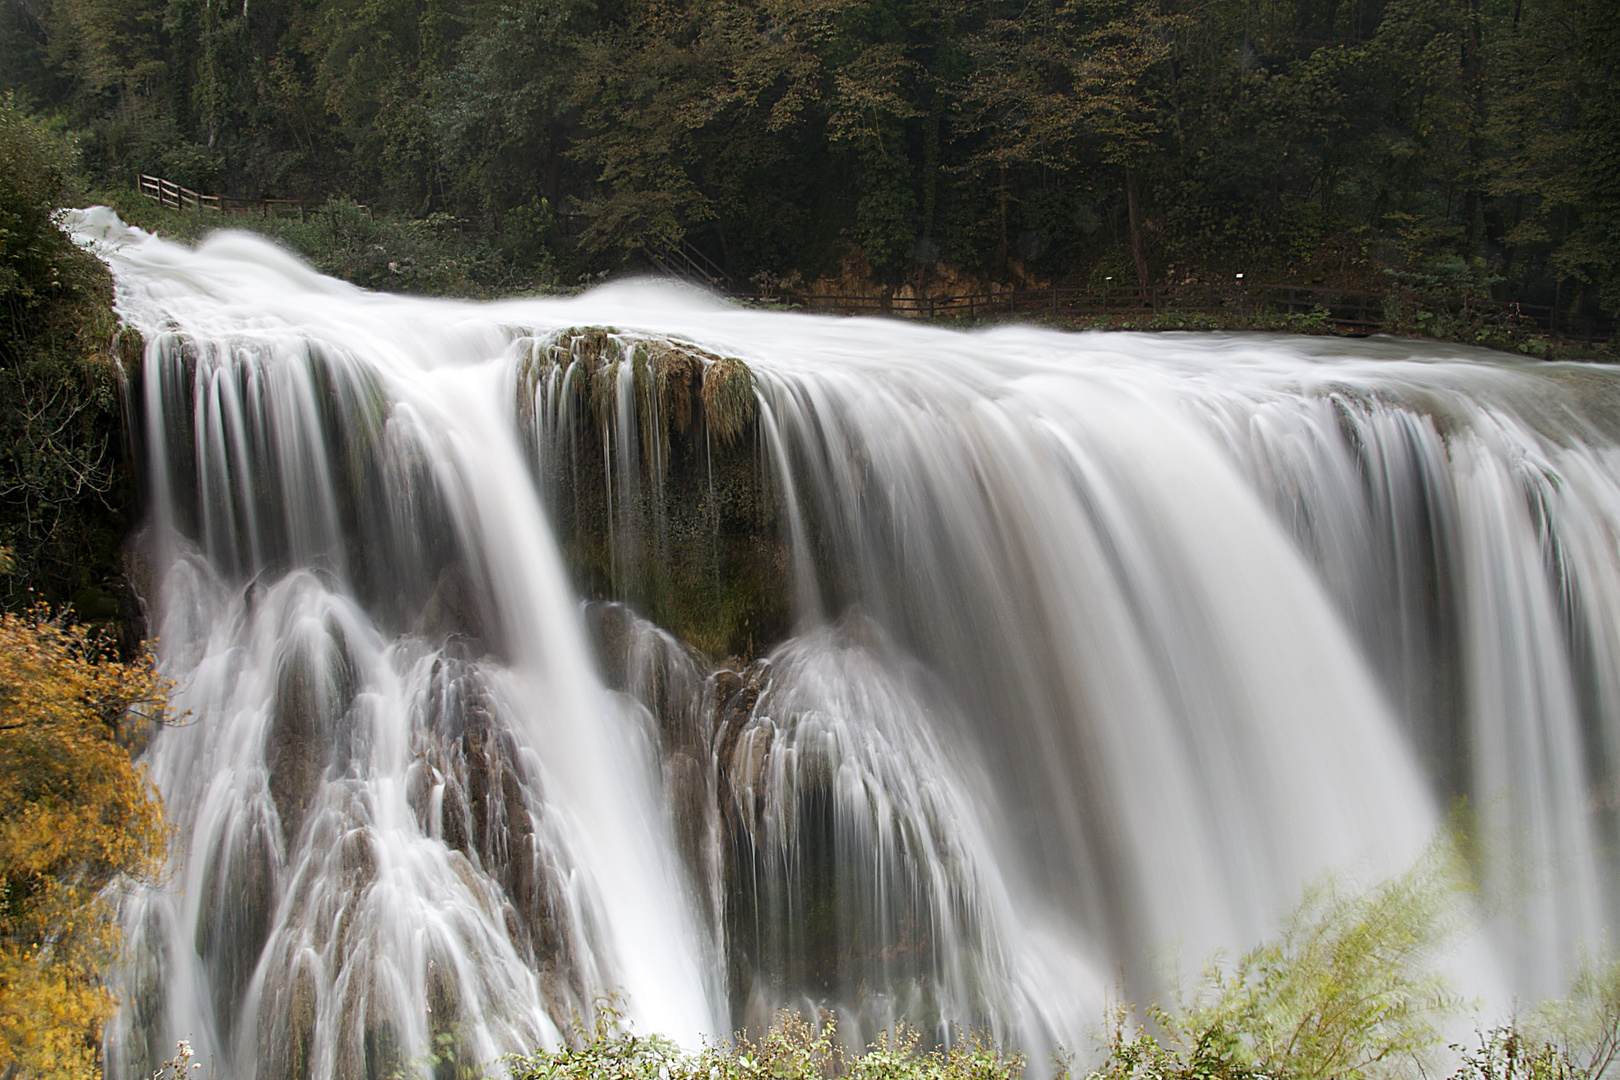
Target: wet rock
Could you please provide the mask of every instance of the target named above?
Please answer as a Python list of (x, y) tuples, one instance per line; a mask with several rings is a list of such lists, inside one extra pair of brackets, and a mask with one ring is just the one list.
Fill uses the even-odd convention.
[(585, 610), (587, 628), (600, 675), (610, 689), (628, 691), (627, 665), (632, 627), (636, 617), (628, 605), (614, 602), (593, 601), (587, 604)]
[[(525, 428), (550, 445), (535, 448), (558, 537), (582, 593), (591, 598), (620, 600), (708, 656), (759, 654), (787, 635), (790, 580), (777, 522), (777, 496), (759, 453), (757, 403), (752, 373), (743, 361), (714, 355), (686, 343), (592, 328), (571, 328), (533, 346), (532, 362), (520, 365), (520, 407)], [(619, 416), (626, 404), (620, 373), (625, 362), (633, 365), (634, 416)], [(585, 378), (556, 379), (558, 364), (584, 367)], [(537, 393), (562, 395), (541, 411), (535, 407)]]
[(566, 1003), (564, 1010), (550, 1013), (559, 1022), (589, 1005), (591, 991), (583, 986), (569, 945), (581, 928), (569, 925), (565, 880), (568, 875), (543, 820), (546, 812), (538, 778), (532, 775), (476, 663), (447, 650), (434, 665), (418, 738), (423, 769), (434, 779), (418, 783), (418, 817), (432, 811), (426, 804), (433, 784), (443, 788), (438, 824), (444, 844), (466, 856), (467, 865), (505, 894), (502, 916), (513, 944), (538, 970), (548, 999)]
[(241, 1004), (271, 930), (278, 889), (277, 854), (272, 822), (260, 816), (259, 806), (251, 802), (243, 806), (206, 862), (194, 947), (209, 972), (214, 996), (214, 1008), (223, 1040), (230, 1041)]
[(742, 671), (722, 669), (711, 674), (707, 698), (714, 716), (713, 727), (715, 733), (715, 757), (723, 777), (730, 775), (737, 743), (769, 678), (769, 665), (757, 662)]
[(492, 640), (488, 601), (469, 579), (461, 563), (451, 563), (439, 573), (432, 591), (411, 628), (412, 632), (432, 642), (442, 643), (453, 637), (463, 641), (469, 653), (476, 655), (485, 651), (486, 643)]
[(701, 880), (709, 857), (710, 827), (713, 800), (711, 774), (706, 761), (687, 753), (675, 753), (668, 758), (664, 767), (665, 785), (669, 795), (677, 846), (685, 864), (693, 870), (697, 879)]
[(260, 1012), (260, 1039), (257, 1074), (263, 1080), (311, 1080), (314, 1071), (313, 1046), (318, 1013), (319, 993), (315, 977), (306, 965), (298, 965), (284, 986), (268, 986)]
[(284, 841), (291, 848), (333, 756), (333, 737), (341, 717), (348, 711), (354, 696), (354, 673), (340, 629), (329, 626), (325, 635), (314, 641), (294, 641), (284, 658), (279, 672), (264, 752), (269, 775), (269, 788), (282, 825)]
[(601, 675), (609, 688), (629, 695), (647, 709), (657, 724), (665, 753), (705, 754), (710, 728), (704, 706), (705, 684), (710, 666), (702, 654), (650, 621), (640, 617), (626, 604), (597, 601), (586, 604), (586, 622)]

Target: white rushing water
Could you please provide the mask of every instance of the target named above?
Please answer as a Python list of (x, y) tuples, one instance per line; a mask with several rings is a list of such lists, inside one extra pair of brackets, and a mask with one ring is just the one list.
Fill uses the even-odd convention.
[[(119, 315), (145, 335), (140, 412), (152, 515), (144, 541), (151, 626), (189, 724), (159, 733), (147, 756), (178, 833), (175, 880), (129, 901), (130, 988), (109, 1040), (110, 1064), (133, 1077), (185, 1035), (232, 1077), (359, 1077), (419, 1059), (441, 1034), (470, 1062), (559, 1040), (609, 992), (637, 1027), (693, 1043), (792, 1006), (837, 1008), (847, 1040), (903, 1018), (939, 1033), (986, 1030), (1031, 1052), (1087, 1048), (1110, 992), (1150, 991), (1171, 954), (1190, 962), (1257, 942), (1325, 871), (1368, 883), (1408, 866), (1462, 798), (1479, 844), (1486, 926), (1467, 993), (1557, 993), (1578, 950), (1614, 922), (1620, 722), (1620, 383), (1612, 372), (1410, 343), (1221, 335), (1070, 334), (1015, 327), (976, 331), (743, 310), (664, 284), (611, 285), (577, 297), (478, 305), (370, 294), (322, 277), (260, 239), (222, 233), (192, 252), (86, 211), (76, 220), (114, 267)], [(749, 663), (704, 656), (624, 608), (582, 607), (546, 476), (580, 475), (579, 446), (601, 454), (615, 580), (630, 580), (644, 532), (661, 559), (680, 542), (667, 456), (675, 420), (638, 389), (640, 355), (741, 358), (753, 372), (753, 423), (742, 451), (767, 493), (790, 632)], [(595, 378), (579, 327), (612, 328), (592, 346), (622, 358), (593, 413), (568, 380)], [(609, 673), (591, 630), (611, 623), (627, 644)], [(714, 434), (703, 443), (710, 495), (717, 489)]]

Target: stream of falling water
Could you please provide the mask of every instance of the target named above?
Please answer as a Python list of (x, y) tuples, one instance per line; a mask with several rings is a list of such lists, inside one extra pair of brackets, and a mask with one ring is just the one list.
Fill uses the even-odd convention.
[[(1406, 867), (1462, 799), (1478, 836), (1486, 923), (1465, 992), (1558, 993), (1578, 950), (1614, 924), (1620, 789), (1620, 375), (1596, 367), (1534, 364), (1444, 346), (1237, 335), (1066, 334), (1016, 326), (975, 332), (743, 310), (671, 286), (613, 285), (577, 297), (480, 305), (369, 294), (322, 277), (261, 239), (222, 233), (193, 251), (129, 230), (101, 209), (75, 219), (114, 268), (119, 316), (145, 336), (138, 410), (152, 514), (142, 544), (150, 622), (188, 724), (158, 734), (146, 757), (177, 829), (174, 878), (125, 905), (132, 960), (107, 1050), (114, 1076), (141, 1076), (182, 1036), (227, 1077), (384, 1077), (444, 1037), (468, 1063), (561, 1040), (611, 992), (637, 1027), (693, 1044), (789, 1007), (832, 1008), (855, 1045), (902, 1018), (944, 1038), (984, 1030), (1031, 1053), (1087, 1049), (1111, 991), (1151, 988), (1172, 953), (1190, 961), (1257, 942), (1324, 871), (1367, 883)], [(691, 542), (616, 507), (664, 503), (670, 417), (637, 383), (666, 354), (701, 369), (735, 356), (752, 371), (750, 452), (771, 498), (790, 631), (753, 658), (706, 656), (624, 605), (582, 604), (552, 521), (560, 497), (545, 480), (598, 447), (615, 574), (632, 574), (633, 552)], [(592, 642), (607, 626), (622, 646), (610, 665)], [(623, 360), (591, 371), (585, 340)], [(568, 388), (594, 377), (596, 413)]]

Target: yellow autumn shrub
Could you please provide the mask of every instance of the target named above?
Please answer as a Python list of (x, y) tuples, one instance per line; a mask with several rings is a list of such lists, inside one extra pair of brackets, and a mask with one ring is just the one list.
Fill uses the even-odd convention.
[(41, 608), (21, 615), (0, 613), (0, 1075), (51, 1080), (99, 1076), (100, 1032), (115, 1003), (100, 977), (118, 949), (119, 932), (106, 891), (116, 881), (155, 875), (163, 857), (165, 829), (160, 802), (143, 769), (131, 760), (132, 747), (163, 716), (165, 684), (147, 659), (122, 664), (87, 630)]

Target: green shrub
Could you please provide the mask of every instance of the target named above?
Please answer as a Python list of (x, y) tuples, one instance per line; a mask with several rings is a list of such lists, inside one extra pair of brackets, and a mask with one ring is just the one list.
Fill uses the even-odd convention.
[[(1087, 1080), (1362, 1080), (1429, 1076), (1430, 1053), (1441, 1045), (1440, 1023), (1461, 1006), (1432, 966), (1437, 954), (1460, 933), (1458, 866), (1449, 848), (1433, 851), (1408, 872), (1365, 893), (1346, 894), (1329, 883), (1311, 891), (1278, 938), (1249, 952), (1229, 967), (1208, 966), (1190, 999), (1150, 1009), (1144, 1024), (1122, 1007), (1110, 1016), (1102, 1062), (1086, 1074)], [(749, 1080), (845, 1077), (849, 1080), (1017, 1080), (1026, 1063), (977, 1038), (962, 1039), (949, 1049), (922, 1049), (918, 1032), (904, 1028), (882, 1036), (860, 1055), (843, 1059), (830, 1022), (818, 1028), (796, 1013), (783, 1012), (758, 1043), (742, 1037), (689, 1055), (661, 1038), (634, 1036), (609, 1002), (600, 1009), (591, 1035), (573, 1047), (510, 1060), (514, 1080)], [(1581, 1030), (1607, 1030), (1612, 1038), (1620, 1000), (1613, 981), (1587, 995)], [(1505, 1075), (1480, 1071), (1458, 1080), (1509, 1080)], [(1540, 1072), (1524, 1080), (1555, 1080)]]
[(436, 214), (417, 219), (377, 213), (348, 199), (336, 199), (303, 214), (270, 217), (225, 215), (210, 211), (181, 211), (165, 208), (131, 190), (96, 191), (95, 198), (112, 206), (126, 222), (173, 240), (194, 244), (220, 228), (258, 232), (295, 252), (321, 272), (372, 290), (477, 298), (555, 290), (556, 270), (535, 232), (547, 227), (549, 209), (521, 208), (509, 215), (509, 229), (487, 238), (450, 215)]
[(1441, 1044), (1440, 1023), (1462, 1005), (1432, 968), (1436, 956), (1463, 928), (1456, 908), (1461, 882), (1455, 856), (1447, 847), (1430, 853), (1407, 872), (1365, 893), (1347, 895), (1330, 883), (1311, 890), (1278, 939), (1253, 949), (1228, 970), (1215, 963), (1209, 966), (1191, 999), (1149, 1010), (1151, 1026), (1135, 1024), (1126, 1010), (1112, 1017), (1105, 1062), (1092, 1075), (1092, 1080), (1195, 1080), (1199, 1078), (1289, 1078), (1293, 1080), (1362, 1080), (1425, 1075), (1430, 1052)]
[(72, 148), (56, 137), (43, 122), (25, 113), (9, 94), (0, 100), (0, 365), (8, 369), (33, 360), (54, 358), (68, 352), (81, 353), (104, 344), (111, 331), (111, 281), (105, 269), (94, 257), (78, 248), (56, 224), (55, 214), (75, 193)]
[(15, 552), (13, 572), (0, 575), (0, 602), (13, 607), (30, 603), (30, 590), (57, 603), (73, 600), (91, 620), (106, 622), (117, 614), (121, 573), (119, 544), (127, 529), (130, 494), (120, 458), (118, 369), (108, 351), (114, 333), (111, 275), (95, 257), (77, 247), (57, 225), (56, 210), (76, 196), (73, 149), (9, 98), (0, 99), (0, 542)]
[[(1189, 998), (1148, 1009), (1145, 1022), (1121, 1005), (1107, 1017), (1099, 1062), (1083, 1074), (1085, 1080), (1423, 1080), (1440, 1075), (1441, 1025), (1464, 1006), (1434, 969), (1437, 959), (1465, 931), (1463, 862), (1451, 845), (1438, 845), (1405, 873), (1363, 893), (1348, 893), (1329, 883), (1311, 889), (1278, 937), (1229, 964), (1208, 965)], [(593, 1022), (569, 1047), (507, 1058), (503, 1065), (515, 1080), (1021, 1080), (1026, 1062), (977, 1037), (960, 1038), (949, 1048), (926, 1048), (915, 1028), (884, 1033), (860, 1055), (844, 1055), (830, 1019), (818, 1026), (796, 1012), (783, 1011), (758, 1041), (742, 1036), (689, 1053), (663, 1037), (633, 1035), (613, 1000), (599, 1001)], [(1452, 1080), (1601, 1080), (1620, 1053), (1620, 962), (1604, 960), (1583, 966), (1567, 998), (1481, 1032), (1477, 1047), (1452, 1046)], [(1071, 1080), (1071, 1057), (1060, 1052), (1057, 1080)]]
[[(1431, 1053), (1441, 1045), (1440, 1023), (1461, 1006), (1432, 968), (1436, 955), (1463, 930), (1458, 908), (1461, 880), (1455, 855), (1448, 846), (1431, 852), (1409, 871), (1367, 892), (1349, 895), (1330, 884), (1312, 889), (1278, 938), (1249, 952), (1229, 967), (1208, 966), (1190, 999), (1152, 1008), (1143, 1024), (1122, 1006), (1109, 1018), (1102, 1060), (1085, 1080), (1369, 1080), (1430, 1076)], [(600, 1008), (590, 1036), (571, 1047), (508, 1060), (514, 1080), (753, 1080), (845, 1077), (849, 1080), (1018, 1080), (1026, 1063), (977, 1038), (964, 1038), (948, 1049), (922, 1048), (918, 1032), (904, 1028), (883, 1035), (860, 1055), (846, 1060), (838, 1049), (831, 1021), (818, 1028), (796, 1013), (784, 1012), (757, 1043), (744, 1037), (687, 1054), (665, 1039), (630, 1034), (610, 1001)], [(1582, 996), (1581, 1031), (1608, 1031), (1611, 1046), (1620, 1009), (1619, 977)], [(1476, 1059), (1496, 1067), (1504, 1053), (1500, 1039)], [(1457, 1080), (1509, 1080), (1508, 1074), (1479, 1070)], [(1563, 1080), (1545, 1072), (1510, 1075), (1525, 1080)]]
[(1586, 962), (1577, 974), (1568, 998), (1545, 1003), (1524, 1019), (1499, 1024), (1481, 1033), (1477, 1048), (1454, 1047), (1462, 1053), (1462, 1062), (1453, 1080), (1598, 1080), (1606, 1074), (1620, 1051), (1620, 962), (1612, 960)]
[(964, 1039), (948, 1050), (920, 1048), (920, 1033), (906, 1027), (880, 1036), (864, 1053), (846, 1061), (838, 1043), (833, 1020), (816, 1027), (795, 1011), (779, 1012), (769, 1031), (755, 1041), (739, 1034), (727, 1043), (709, 1045), (699, 1052), (685, 1052), (667, 1039), (632, 1035), (612, 1001), (599, 1002), (591, 1033), (576, 1045), (507, 1059), (511, 1080), (817, 1080), (843, 1077), (849, 1080), (1016, 1080), (1023, 1075), (1024, 1061), (976, 1038)]

